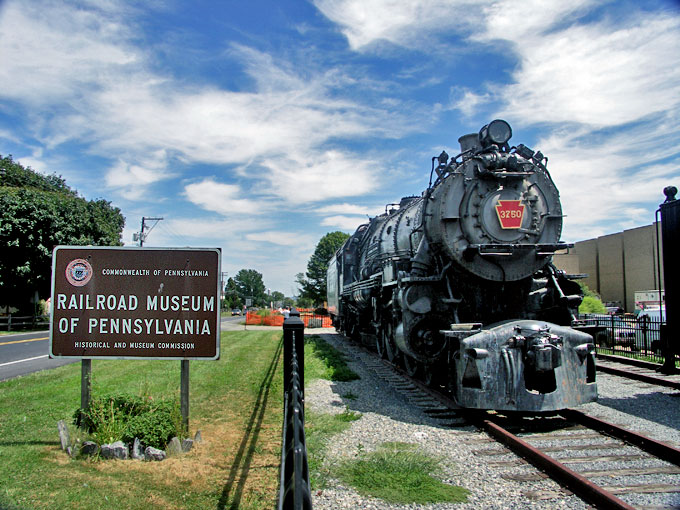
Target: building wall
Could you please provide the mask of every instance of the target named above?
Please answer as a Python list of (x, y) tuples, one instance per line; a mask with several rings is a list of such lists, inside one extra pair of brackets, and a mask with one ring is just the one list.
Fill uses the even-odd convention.
[(557, 267), (571, 274), (588, 274), (582, 281), (591, 289), (598, 293), (604, 302), (615, 302), (624, 308), (626, 312), (633, 312), (635, 307), (634, 296), (635, 291), (658, 289), (657, 246), (656, 225), (653, 224), (591, 239), (577, 242), (568, 254), (555, 255), (554, 262)]
[(624, 275), (623, 233), (619, 233), (599, 237), (597, 240), (599, 293), (603, 302), (614, 302), (620, 306), (624, 306), (626, 289)]
[(579, 264), (579, 260), (578, 256), (571, 251), (567, 254), (566, 250), (562, 252), (556, 252), (553, 258), (553, 262), (555, 266), (564, 271), (568, 274), (576, 275), (581, 273)]
[(575, 243), (574, 252), (579, 259), (579, 267), (580, 273), (589, 275), (582, 281), (593, 291), (598, 292), (599, 287), (598, 258), (597, 239), (591, 239)]
[(624, 243), (623, 251), (625, 258), (625, 268), (624, 281), (626, 282), (625, 309), (630, 311), (634, 310), (635, 304), (634, 295), (635, 291), (658, 289), (656, 233), (653, 225), (629, 230), (623, 231)]

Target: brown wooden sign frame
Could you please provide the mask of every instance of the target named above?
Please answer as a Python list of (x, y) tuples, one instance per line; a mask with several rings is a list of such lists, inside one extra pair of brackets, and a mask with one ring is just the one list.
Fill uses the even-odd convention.
[(73, 246), (57, 246), (53, 253), (52, 296), (49, 353), (51, 358), (105, 359), (216, 360), (220, 355), (220, 299), (221, 251), (217, 248), (160, 248)]

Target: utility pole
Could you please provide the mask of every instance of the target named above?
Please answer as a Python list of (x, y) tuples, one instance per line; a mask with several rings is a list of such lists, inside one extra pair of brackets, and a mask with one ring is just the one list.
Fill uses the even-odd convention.
[[(133, 234), (133, 241), (139, 241), (139, 246), (142, 247), (145, 240), (148, 235), (152, 229), (156, 226), (158, 222), (165, 218), (159, 217), (142, 217), (141, 228), (141, 232)], [(154, 223), (145, 231), (145, 227), (147, 227), (147, 222), (151, 221), (155, 222)]]

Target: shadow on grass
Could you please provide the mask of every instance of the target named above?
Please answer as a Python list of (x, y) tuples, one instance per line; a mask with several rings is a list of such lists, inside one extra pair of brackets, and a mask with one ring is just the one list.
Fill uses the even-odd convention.
[(229, 476), (217, 506), (218, 510), (234, 510), (238, 509), (249, 472), (266, 409), (273, 378), (279, 363), (279, 359), (283, 348), (283, 339), (278, 346), (260, 386), (258, 395), (237, 453), (230, 469)]
[(360, 378), (358, 374), (350, 369), (346, 362), (346, 357), (339, 351), (334, 348), (317, 335), (305, 336), (305, 344), (311, 345), (315, 356), (321, 359), (327, 368), (325, 378), (334, 381), (343, 381), (345, 382), (355, 380)]
[[(0, 441), (0, 446), (6, 446), (10, 447), (15, 446), (29, 446), (33, 445), (38, 446), (60, 446), (60, 441), (40, 441), (35, 440), (31, 441)], [(2, 510), (2, 507), (0, 507), (0, 510)]]
[(6, 501), (2, 495), (0, 495), (0, 510), (27, 510), (23, 507), (21, 507), (14, 505), (14, 504), (7, 501)]

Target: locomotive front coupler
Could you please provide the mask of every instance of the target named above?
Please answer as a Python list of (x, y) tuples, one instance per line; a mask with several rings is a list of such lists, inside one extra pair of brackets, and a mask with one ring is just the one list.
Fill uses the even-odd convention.
[(563, 341), (561, 337), (551, 334), (548, 327), (540, 328), (531, 328), (526, 332), (526, 328), (516, 327), (516, 335), (508, 339), (507, 346), (510, 348), (516, 348), (521, 350), (523, 354), (523, 358), (527, 366), (537, 372), (547, 372), (561, 366), (561, 354)]

